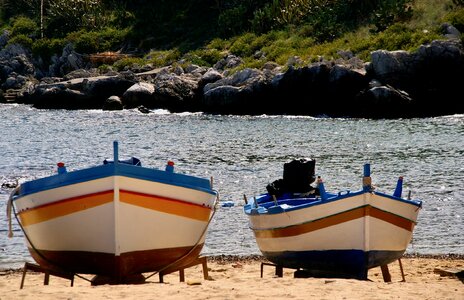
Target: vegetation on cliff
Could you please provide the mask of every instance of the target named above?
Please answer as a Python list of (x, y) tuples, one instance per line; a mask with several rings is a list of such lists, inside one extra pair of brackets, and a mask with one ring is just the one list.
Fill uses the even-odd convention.
[(442, 23), (448, 23), (464, 33), (464, 0), (257, 0), (191, 0), (187, 1), (107, 0), (0, 0), (0, 28), (8, 31), (8, 44), (19, 43), (31, 49), (32, 53), (46, 63), (55, 54), (60, 54), (65, 44), (72, 43), (77, 53), (86, 54), (115, 51), (131, 55), (116, 62), (113, 66), (121, 70), (127, 65), (151, 63), (154, 67), (167, 65), (181, 60), (203, 66), (211, 66), (226, 54), (233, 54), (241, 57), (245, 62), (240, 68), (250, 67), (259, 68), (269, 61), (285, 66), (291, 60), (293, 65), (301, 65), (322, 59), (335, 59), (348, 52), (368, 62), (370, 52), (377, 49), (394, 50), (415, 50), (419, 45), (443, 38)]

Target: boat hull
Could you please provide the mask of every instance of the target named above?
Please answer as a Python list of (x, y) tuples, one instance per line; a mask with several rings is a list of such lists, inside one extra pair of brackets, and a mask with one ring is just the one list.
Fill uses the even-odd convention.
[(111, 277), (113, 282), (125, 282), (125, 279), (140, 273), (165, 270), (167, 268), (179, 268), (190, 263), (198, 257), (204, 244), (206, 231), (213, 213), (216, 200), (216, 192), (211, 189), (209, 180), (136, 166), (117, 164), (110, 164), (84, 170), (57, 175), (24, 184), (19, 195), (12, 200), (22, 228), (26, 237), (28, 248), (33, 258), (43, 267), (63, 270), (68, 272), (93, 274)]
[(395, 260), (402, 257), (404, 251), (373, 251), (351, 250), (321, 250), (317, 251), (296, 251), (274, 252), (262, 252), (267, 259), (277, 265), (289, 268), (304, 270), (306, 274), (315, 277), (328, 277), (362, 279), (367, 279), (367, 273), (369, 269), (378, 266), (386, 265)]
[(193, 248), (191, 246), (187, 247), (164, 249), (146, 250), (122, 253), (121, 255), (116, 255), (112, 253), (104, 253), (84, 251), (50, 251), (28, 247), (29, 252), (35, 261), (40, 265), (45, 268), (53, 270), (63, 270), (74, 273), (93, 274), (111, 278), (111, 282), (123, 283), (130, 282), (133, 275), (149, 272), (157, 272), (168, 269), (175, 270), (188, 265), (198, 258), (203, 246), (203, 243)]
[(420, 201), (411, 201), (367, 191), (362, 191), (343, 195), (335, 195), (324, 200), (317, 198), (310, 200), (300, 199), (301, 205), (295, 200), (278, 199), (278, 205), (272, 203), (257, 205), (252, 203), (245, 208), (245, 213), (249, 216), (250, 226), (255, 235), (258, 246), (265, 257), (273, 263), (285, 267), (305, 270), (314, 276), (335, 277), (366, 279), (368, 269), (393, 262), (403, 255), (412, 237), (412, 233), (416, 222), (420, 205)]

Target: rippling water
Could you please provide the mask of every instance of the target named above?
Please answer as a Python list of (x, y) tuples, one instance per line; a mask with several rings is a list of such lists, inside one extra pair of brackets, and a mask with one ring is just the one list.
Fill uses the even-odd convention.
[[(283, 164), (294, 158), (311, 157), (316, 159), (316, 173), (324, 178), (326, 190), (356, 190), (360, 188), (363, 164), (367, 162), (371, 164), (373, 182), (379, 191), (393, 191), (398, 176), (404, 176), (404, 192), (412, 191), (412, 198), (424, 200), (408, 253), (425, 254), (464, 254), (464, 114), (434, 118), (401, 120), (336, 119), (281, 116), (220, 116), (197, 114), (172, 114), (161, 112), (142, 114), (135, 110), (111, 112), (91, 111), (38, 110), (18, 105), (0, 105), (0, 155), (1, 159), (0, 178), (2, 183), (20, 182), (54, 173), (57, 162), (64, 161), (69, 171), (101, 163), (106, 158), (112, 158), (112, 141), (119, 140), (120, 158), (135, 156), (141, 159), (144, 166), (163, 168), (168, 159), (174, 160), (178, 172), (213, 178), (215, 187), (220, 193), (220, 201), (233, 201), (236, 206), (228, 208), (219, 206), (209, 229), (203, 253), (207, 255), (237, 255), (260, 254), (243, 211), (243, 195), (250, 196), (264, 192), (267, 184), (282, 177)], [(0, 190), (0, 269), (21, 267), (25, 261), (31, 261), (18, 225), (13, 219), (15, 237), (7, 238), (6, 201), (11, 190), (4, 188)]]

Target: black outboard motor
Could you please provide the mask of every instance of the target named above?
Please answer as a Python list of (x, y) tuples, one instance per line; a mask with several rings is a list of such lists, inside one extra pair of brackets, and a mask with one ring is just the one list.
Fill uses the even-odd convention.
[(311, 185), (315, 180), (315, 165), (316, 161), (313, 159), (298, 159), (284, 164), (283, 179), (279, 179), (271, 183), (266, 187), (269, 194), (279, 196), (286, 192), (297, 193), (307, 193), (315, 189)]
[(315, 181), (315, 160), (311, 159), (298, 159), (284, 164), (283, 179), (287, 190), (291, 192), (305, 193), (311, 190), (310, 184)]

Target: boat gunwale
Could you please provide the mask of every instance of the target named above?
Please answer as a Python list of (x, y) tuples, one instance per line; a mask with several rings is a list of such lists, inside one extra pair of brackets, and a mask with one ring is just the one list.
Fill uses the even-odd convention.
[(178, 173), (172, 173), (156, 169), (119, 163), (117, 164), (106, 164), (72, 171), (61, 174), (54, 174), (49, 176), (28, 181), (21, 184), (20, 190), (13, 200), (17, 200), (25, 196), (70, 185), (82, 183), (89, 181), (101, 179), (114, 176), (121, 176), (181, 187), (201, 191), (213, 195), (218, 193), (210, 187), (210, 181), (204, 178)]
[[(244, 213), (250, 216), (263, 215), (271, 215), (298, 210), (304, 209), (309, 207), (321, 205), (337, 201), (343, 200), (347, 198), (361, 195), (366, 193), (370, 193), (396, 201), (415, 206), (419, 209), (422, 207), (422, 200), (411, 200), (393, 196), (382, 192), (359, 190), (354, 192), (348, 191), (345, 193), (337, 193), (339, 194), (328, 193), (329, 197), (324, 200), (320, 197), (294, 198), (283, 198), (277, 199), (277, 206), (282, 209), (268, 210), (272, 207), (276, 207), (275, 203), (271, 200), (264, 203), (259, 203), (254, 207), (255, 203), (247, 203), (244, 208)], [(297, 201), (299, 200), (304, 201), (302, 204), (282, 208), (282, 202), (287, 201)], [(270, 194), (266, 193), (259, 196), (264, 197)]]

